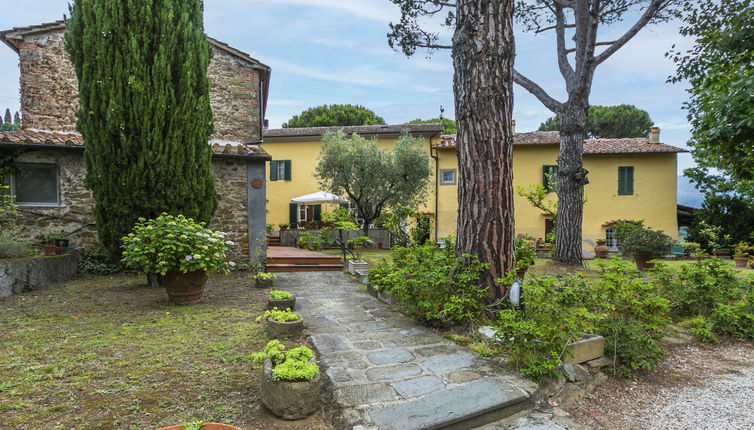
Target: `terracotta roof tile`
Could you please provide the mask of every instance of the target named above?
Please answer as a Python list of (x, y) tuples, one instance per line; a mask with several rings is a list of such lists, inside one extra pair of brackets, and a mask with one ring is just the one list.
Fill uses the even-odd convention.
[[(686, 150), (662, 143), (650, 143), (647, 138), (619, 138), (615, 139), (589, 139), (584, 142), (584, 154), (613, 154), (636, 153), (676, 153), (687, 152)], [(559, 132), (555, 131), (549, 131), (547, 132), (538, 132), (518, 133), (514, 135), (514, 145), (544, 145), (551, 144), (555, 145), (559, 143)], [(435, 149), (452, 149), (456, 147), (455, 139), (457, 135), (443, 135), (439, 143), (432, 146)]]
[[(15, 131), (0, 131), (0, 147), (4, 144), (24, 144), (53, 145), (82, 147), (84, 143), (80, 134), (35, 130), (19, 130)], [(270, 157), (260, 146), (234, 142), (220, 142), (214, 141), (209, 143), (214, 154), (219, 155), (247, 156), (254, 157)]]
[(264, 131), (264, 138), (283, 137), (297, 137), (320, 136), (328, 132), (333, 132), (342, 131), (347, 134), (355, 133), (368, 135), (373, 134), (395, 134), (400, 133), (404, 130), (409, 130), (410, 133), (434, 132), (439, 134), (442, 130), (442, 124), (438, 123), (432, 123), (428, 124), (417, 124), (383, 125), (349, 126), (314, 127), (269, 129)]

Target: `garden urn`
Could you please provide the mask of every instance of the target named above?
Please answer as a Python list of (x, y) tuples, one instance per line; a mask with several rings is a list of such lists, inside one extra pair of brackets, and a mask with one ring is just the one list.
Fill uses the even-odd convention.
[(597, 245), (594, 247), (595, 257), (598, 258), (607, 258), (609, 254), (609, 248), (604, 241), (597, 241)]
[[(305, 418), (319, 410), (322, 401), (321, 386), (321, 380), (319, 372), (310, 381), (275, 381), (272, 374), (272, 363), (268, 358), (263, 364), (263, 375), (261, 401), (268, 410), (279, 417), (288, 420), (296, 420)], [(315, 362), (313, 356), (311, 362)]]

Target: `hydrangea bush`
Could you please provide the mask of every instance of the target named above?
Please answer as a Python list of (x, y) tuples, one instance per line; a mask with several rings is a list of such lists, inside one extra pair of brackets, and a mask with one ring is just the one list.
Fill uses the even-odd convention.
[(204, 225), (182, 215), (170, 215), (163, 213), (159, 218), (148, 220), (141, 218), (129, 235), (123, 238), (123, 263), (129, 267), (142, 269), (147, 273), (157, 273), (164, 275), (169, 271), (177, 270), (184, 273), (201, 270), (207, 272), (220, 271), (227, 273), (236, 264), (226, 259), (226, 253), (234, 243), (225, 238), (225, 233), (208, 229)]

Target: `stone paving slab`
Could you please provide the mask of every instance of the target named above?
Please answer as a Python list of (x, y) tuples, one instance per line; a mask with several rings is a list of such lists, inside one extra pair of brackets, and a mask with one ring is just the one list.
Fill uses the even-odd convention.
[(333, 398), (341, 412), (336, 428), (365, 430), (380, 429), (426, 429), (446, 427), (457, 428), (474, 428), (513, 413), (528, 404), (528, 400), (537, 388), (536, 384), (521, 377), (514, 371), (492, 360), (483, 358), (410, 320), (368, 294), (342, 272), (292, 272), (277, 274), (278, 288), (292, 292), (297, 298), (297, 313), (303, 317), (305, 330), (318, 352), (318, 361), (332, 384)]

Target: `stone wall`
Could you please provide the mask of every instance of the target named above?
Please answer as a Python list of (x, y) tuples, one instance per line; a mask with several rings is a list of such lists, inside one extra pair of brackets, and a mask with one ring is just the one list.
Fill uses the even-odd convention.
[(237, 245), (233, 247), (230, 257), (236, 259), (242, 256), (248, 256), (249, 240), (247, 214), (247, 164), (244, 160), (216, 158), (213, 162), (213, 172), (215, 176), (215, 185), (218, 198), (218, 207), (209, 228), (227, 233), (227, 239), (234, 241)]
[(74, 275), (79, 257), (77, 253), (47, 257), (37, 257), (17, 259), (0, 260), (0, 298), (5, 298), (12, 295), (44, 287), (52, 284), (66, 281)]
[[(65, 50), (62, 30), (52, 30), (26, 36), (19, 50), (22, 123), (23, 128), (55, 131), (72, 132), (76, 130), (76, 112), (78, 108), (78, 85), (74, 70)], [(208, 70), (211, 106), (214, 114), (215, 130), (212, 140), (248, 142), (259, 140), (260, 109), (259, 72), (244, 61), (213, 46), (214, 55)]]

